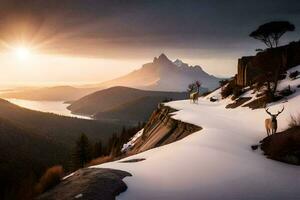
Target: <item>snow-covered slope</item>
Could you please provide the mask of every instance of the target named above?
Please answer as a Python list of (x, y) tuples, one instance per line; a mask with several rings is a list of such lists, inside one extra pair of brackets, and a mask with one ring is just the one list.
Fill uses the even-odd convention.
[(155, 57), (152, 63), (147, 63), (141, 68), (130, 73), (126, 75), (110, 81), (105, 82), (99, 85), (102, 87), (123, 86), (138, 88), (143, 89), (161, 91), (186, 91), (188, 85), (194, 81), (198, 80), (202, 82), (202, 87), (212, 90), (218, 87), (220, 79), (207, 73), (199, 66), (191, 66), (179, 60), (173, 62), (166, 57), (168, 56), (162, 54), (157, 58)]
[[(117, 198), (122, 200), (145, 199), (243, 199), (300, 199), (300, 166), (294, 166), (268, 159), (264, 156), (260, 150), (253, 151), (250, 146), (257, 143), (267, 135), (264, 129), (264, 119), (268, 117), (263, 109), (252, 110), (245, 107), (239, 107), (235, 109), (224, 109), (229, 100), (221, 100), (217, 102), (210, 102), (207, 98), (203, 98), (196, 104), (191, 104), (189, 100), (175, 101), (166, 104), (180, 111), (175, 112), (173, 118), (197, 125), (202, 127), (203, 129), (177, 142), (141, 153), (130, 157), (130, 159), (137, 158), (145, 158), (145, 161), (134, 163), (121, 163), (117, 161), (96, 166), (101, 167), (119, 169), (132, 173), (132, 177), (124, 178), (129, 189)], [(276, 112), (283, 104), (286, 110), (278, 117), (279, 131), (286, 129), (291, 115), (299, 115), (300, 107), (300, 89), (296, 86), (300, 85), (300, 78), (292, 81), (287, 79), (280, 83), (279, 88), (289, 85), (297, 91), (286, 100), (270, 105), (270, 111)], [(210, 96), (218, 96), (219, 89)], [(299, 66), (288, 71), (300, 70)]]

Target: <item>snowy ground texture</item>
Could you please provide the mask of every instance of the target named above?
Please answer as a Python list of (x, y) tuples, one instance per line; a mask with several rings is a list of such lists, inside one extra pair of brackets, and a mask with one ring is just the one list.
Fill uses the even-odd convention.
[[(116, 198), (123, 200), (134, 200), (147, 199), (152, 200), (173, 199), (223, 199), (227, 200), (238, 199), (265, 199), (269, 200), (282, 199), (295, 200), (300, 198), (300, 167), (287, 164), (268, 159), (264, 156), (260, 150), (252, 151), (251, 145), (256, 144), (266, 136), (264, 125), (264, 119), (268, 117), (263, 109), (252, 110), (248, 108), (225, 109), (226, 104), (231, 100), (221, 100), (217, 102), (209, 102), (207, 98), (199, 100), (199, 104), (191, 104), (189, 100), (171, 102), (166, 104), (178, 110), (173, 118), (201, 126), (203, 129), (177, 142), (136, 155), (130, 157), (130, 159), (139, 158), (146, 158), (145, 161), (134, 163), (119, 163), (118, 161), (95, 166), (129, 171), (133, 176), (124, 179), (129, 189)], [(300, 89), (296, 86), (300, 84), (300, 78), (292, 81), (287, 79), (280, 84), (280, 88), (290, 84), (293, 90), (297, 87), (297, 92), (289, 97), (287, 102), (283, 101), (269, 106), (271, 112), (277, 112), (283, 104), (286, 110), (278, 117), (279, 131), (286, 129), (291, 115), (300, 114)], [(300, 70), (300, 66), (289, 71)], [(215, 91), (213, 95), (218, 96), (219, 91)]]

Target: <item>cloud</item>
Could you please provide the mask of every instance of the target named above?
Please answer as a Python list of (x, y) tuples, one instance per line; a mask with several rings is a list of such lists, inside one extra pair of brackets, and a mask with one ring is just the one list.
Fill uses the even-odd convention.
[[(10, 43), (21, 40), (40, 47), (41, 51), (57, 53), (75, 54), (106, 57), (119, 57), (131, 55), (141, 56), (141, 49), (146, 54), (161, 49), (178, 49), (201, 52), (206, 51), (219, 54), (232, 54), (260, 44), (248, 37), (248, 33), (262, 23), (276, 19), (289, 20), (300, 28), (300, 18), (294, 17), (299, 14), (300, 4), (298, 0), (279, 1), (275, 0), (259, 1), (237, 1), (233, 0), (223, 1), (210, 0), (206, 1), (180, 0), (176, 1), (168, 0), (113, 0), (109, 1), (99, 0), (0, 0), (1, 4), (0, 13), (0, 33), (1, 40)], [(297, 39), (299, 32), (290, 35), (286, 40)]]

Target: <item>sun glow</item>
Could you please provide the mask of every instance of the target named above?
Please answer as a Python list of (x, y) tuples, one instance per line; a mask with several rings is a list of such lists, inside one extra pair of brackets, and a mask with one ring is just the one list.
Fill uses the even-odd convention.
[(18, 47), (14, 49), (14, 53), (18, 59), (23, 60), (25, 60), (29, 58), (31, 54), (31, 52), (29, 48), (23, 47)]

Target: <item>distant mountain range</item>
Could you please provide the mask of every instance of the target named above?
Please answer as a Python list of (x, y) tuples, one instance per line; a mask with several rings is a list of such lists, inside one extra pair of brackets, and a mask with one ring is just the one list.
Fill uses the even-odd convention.
[(72, 103), (68, 108), (72, 113), (77, 114), (92, 116), (97, 119), (106, 120), (119, 120), (129, 122), (141, 122), (146, 121), (151, 113), (157, 106), (161, 102), (167, 100), (178, 100), (187, 98), (187, 94), (184, 92), (172, 92), (150, 91), (136, 89), (132, 88), (118, 86), (107, 89), (101, 90), (86, 96)]
[(209, 90), (213, 90), (219, 86), (219, 82), (221, 79), (207, 73), (198, 65), (194, 66), (190, 66), (178, 59), (173, 62), (167, 58), (166, 54), (162, 54), (157, 58), (156, 56), (153, 61), (153, 62), (145, 64), (141, 68), (130, 73), (124, 76), (96, 85), (105, 88), (116, 86), (124, 86), (142, 89), (148, 90), (163, 91), (186, 91), (188, 85), (194, 81), (199, 81), (202, 83), (202, 87)]
[(158, 57), (154, 58), (153, 62), (145, 64), (140, 68), (124, 76), (98, 84), (89, 85), (79, 88), (67, 86), (63, 86), (39, 88), (27, 89), (7, 92), (3, 91), (0, 93), (0, 97), (5, 98), (12, 98), (32, 100), (66, 101), (71, 101), (79, 99), (84, 96), (98, 90), (116, 86), (123, 86), (146, 90), (161, 91), (174, 91), (179, 92), (186, 91), (188, 84), (189, 84), (197, 80), (202, 83), (201, 91), (212, 90), (218, 87), (220, 79), (207, 73), (199, 66), (190, 66), (178, 59), (173, 62), (167, 58), (166, 54), (162, 54)]

